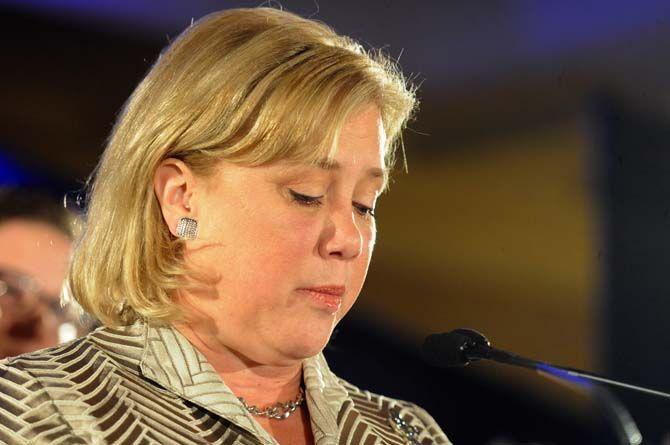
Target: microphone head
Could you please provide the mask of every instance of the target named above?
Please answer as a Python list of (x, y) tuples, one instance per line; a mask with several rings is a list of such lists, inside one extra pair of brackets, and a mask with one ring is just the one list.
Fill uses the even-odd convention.
[(485, 336), (478, 332), (470, 329), (460, 328), (447, 333), (433, 334), (428, 336), (424, 341), (421, 351), (422, 356), (425, 361), (433, 366), (444, 367), (452, 367), (468, 365), (472, 361), (477, 359), (469, 357), (467, 353), (468, 349), (477, 346), (481, 346), (490, 347), (490, 344)]

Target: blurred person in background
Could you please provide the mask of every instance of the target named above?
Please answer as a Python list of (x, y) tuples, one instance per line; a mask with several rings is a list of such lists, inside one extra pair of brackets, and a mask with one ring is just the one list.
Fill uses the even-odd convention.
[(73, 215), (49, 195), (40, 191), (15, 188), (0, 187), (0, 358), (12, 356), (53, 346), (73, 338), (76, 334), (71, 312), (61, 306), (60, 298), (62, 285), (67, 270), (71, 247)]

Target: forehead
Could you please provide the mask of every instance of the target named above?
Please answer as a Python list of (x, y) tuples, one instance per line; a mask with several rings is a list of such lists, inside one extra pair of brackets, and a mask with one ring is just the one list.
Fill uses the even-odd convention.
[(385, 149), (386, 135), (381, 114), (377, 106), (373, 104), (367, 104), (356, 109), (348, 115), (342, 124), (340, 131), (338, 143), (341, 144), (353, 143), (354, 144), (363, 142), (375, 145), (380, 149)]
[(339, 126), (331, 143), (330, 148), (313, 160), (317, 166), (329, 165), (323, 162), (324, 158), (344, 166), (349, 162), (358, 162), (365, 161), (369, 163), (384, 164), (386, 149), (386, 135), (379, 109), (374, 105), (364, 105), (349, 113)]
[(305, 167), (347, 176), (354, 175), (369, 179), (378, 180), (385, 187), (388, 175), (387, 167), (385, 163), (386, 143), (386, 136), (381, 116), (377, 107), (373, 105), (369, 105), (352, 112), (343, 123), (329, 152), (307, 162), (285, 162), (280, 161), (274, 165), (283, 166), (289, 171), (295, 166), (299, 170)]
[(385, 179), (387, 175), (385, 163), (386, 145), (386, 136), (380, 112), (376, 105), (366, 105), (351, 113), (344, 122), (341, 128), (333, 151), (326, 159), (316, 159), (315, 166), (327, 170), (342, 170), (347, 169), (360, 171), (366, 176)]
[(297, 156), (290, 155), (273, 159), (259, 165), (251, 165), (223, 160), (218, 162), (214, 168), (216, 178), (211, 184), (218, 184), (221, 179), (233, 180), (236, 176), (234, 172), (247, 175), (279, 174), (283, 176), (303, 175), (309, 172), (321, 171), (349, 176), (353, 175), (378, 180), (385, 186), (388, 174), (385, 162), (386, 146), (386, 136), (380, 112), (375, 105), (366, 105), (354, 110), (344, 119), (328, 150), (323, 144), (321, 149), (314, 149), (309, 153)]

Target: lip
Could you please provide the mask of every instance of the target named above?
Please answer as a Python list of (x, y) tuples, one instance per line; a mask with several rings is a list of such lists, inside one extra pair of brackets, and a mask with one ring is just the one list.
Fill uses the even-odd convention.
[(319, 286), (304, 288), (300, 288), (299, 290), (314, 292), (328, 295), (340, 297), (341, 298), (344, 294), (346, 289), (345, 286), (337, 285), (327, 285), (325, 286)]
[(341, 305), (343, 296), (346, 290), (345, 286), (335, 285), (328, 285), (324, 286), (320, 286), (296, 289), (300, 292), (306, 295), (312, 303), (330, 313), (334, 313), (338, 311)]

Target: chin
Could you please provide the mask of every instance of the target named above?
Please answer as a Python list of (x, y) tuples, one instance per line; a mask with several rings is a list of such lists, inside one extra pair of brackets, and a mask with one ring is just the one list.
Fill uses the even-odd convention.
[(317, 355), (324, 349), (328, 342), (333, 331), (334, 323), (326, 324), (322, 322), (306, 326), (296, 332), (297, 335), (293, 335), (288, 338), (285, 337), (286, 341), (285, 346), (290, 346), (284, 350), (288, 355), (295, 359), (305, 359)]

